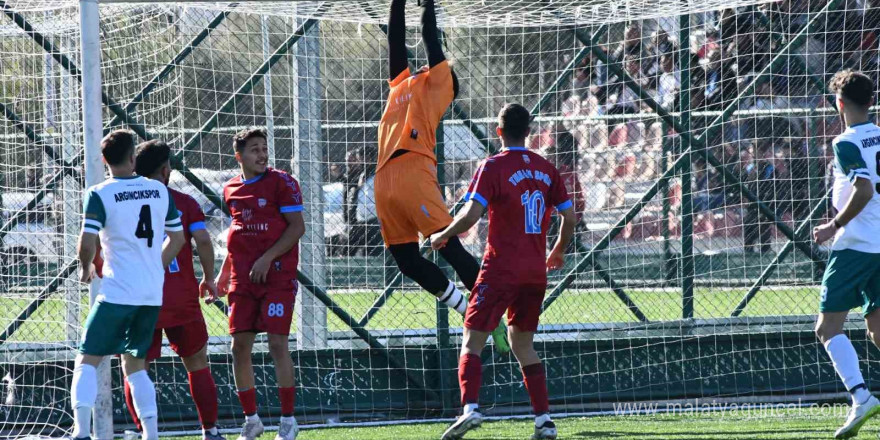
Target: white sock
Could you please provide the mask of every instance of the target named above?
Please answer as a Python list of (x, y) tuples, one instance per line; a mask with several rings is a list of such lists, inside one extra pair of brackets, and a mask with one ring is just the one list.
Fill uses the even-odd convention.
[(859, 387), (858, 389), (852, 392), (852, 399), (854, 404), (861, 404), (867, 401), (871, 396), (870, 391), (865, 387)]
[(542, 425), (547, 422), (552, 420), (549, 414), (543, 414), (535, 417), (535, 426), (538, 427), (542, 426)]
[(141, 423), (143, 430), (142, 436), (142, 440), (159, 440), (158, 431), (158, 419), (155, 415), (153, 416), (145, 417), (141, 417)]
[(143, 438), (147, 440), (153, 440), (158, 438), (156, 393), (154, 385), (146, 371), (142, 370), (128, 376), (128, 380), (134, 402), (135, 409), (142, 422), (143, 430)]
[(454, 283), (451, 280), (446, 290), (442, 295), (438, 297), (438, 301), (442, 302), (464, 316), (467, 306), (467, 300), (459, 289), (457, 289)]
[(246, 421), (249, 422), (254, 422), (259, 420), (260, 419), (257, 413), (252, 415), (246, 415)]
[[(847, 390), (851, 390), (858, 385), (864, 385), (864, 380), (861, 372), (859, 368), (859, 360), (855, 349), (846, 335), (840, 334), (826, 341), (824, 345), (827, 352), (832, 361), (834, 367)], [(861, 388), (853, 393), (853, 399), (854, 403), (862, 403), (867, 399), (870, 394), (867, 388)]]
[(472, 404), (466, 404), (464, 407), (464, 415), (467, 415), (478, 410), (479, 408), (478, 404), (474, 403), (470, 403)]
[(95, 367), (85, 364), (75, 366), (72, 382), (71, 397), (74, 414), (74, 428), (72, 434), (74, 438), (81, 438), (91, 436), (91, 423), (92, 409), (95, 405), (97, 394), (97, 375)]
[(217, 427), (216, 426), (209, 429), (203, 429), (203, 433), (205, 437), (206, 436), (209, 434), (214, 436), (219, 435), (219, 431)]

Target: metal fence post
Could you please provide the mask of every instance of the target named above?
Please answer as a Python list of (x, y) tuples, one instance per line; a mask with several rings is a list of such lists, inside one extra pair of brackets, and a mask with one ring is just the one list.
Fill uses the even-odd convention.
[[(666, 283), (675, 279), (675, 268), (670, 241), (669, 219), (671, 211), (668, 180), (662, 181), (659, 189), (661, 201), (661, 220), (660, 224), (661, 234), (663, 241), (662, 245), (663, 249), (663, 264), (662, 269)], [(669, 166), (669, 156), (672, 154), (671, 141), (667, 135), (669, 131), (668, 123), (661, 120), (661, 128), (662, 132), (660, 168), (661, 174), (667, 170)]]
[[(324, 240), (323, 193), (321, 182), (323, 182), (322, 157), (321, 102), (320, 98), (322, 87), (320, 76), (320, 45), (317, 39), (319, 23), (303, 31), (302, 40), (295, 46), (295, 55), (292, 60), (295, 72), (296, 106), (293, 116), (295, 122), (293, 171), (299, 180), (308, 183), (302, 187), (306, 232), (300, 241), (301, 248), (300, 271), (320, 286), (326, 286), (326, 254)], [(297, 333), (297, 349), (325, 348), (327, 339), (326, 308), (315, 297), (312, 292), (301, 290), (296, 299)]]
[(680, 20), (679, 39), (680, 89), (679, 100), (681, 133), (678, 137), (681, 143), (681, 154), (686, 155), (681, 167), (681, 190), (682, 194), (681, 209), (681, 267), (682, 319), (688, 319), (693, 318), (694, 306), (694, 286), (693, 225), (693, 194), (692, 163), (693, 155), (690, 148), (690, 138), (684, 134), (689, 134), (691, 129), (690, 110), (691, 97), (690, 92), (690, 35), (689, 31), (690, 21), (690, 15), (681, 15)]
[[(449, 331), (449, 307), (439, 301), (434, 301), (436, 310), (436, 335), (439, 382), (444, 408), (455, 408), (453, 396), (447, 391), (452, 389), (450, 385), (452, 379), (450, 376), (455, 370), (446, 355), (452, 346)], [(445, 182), (445, 141), (444, 124), (441, 120), (436, 131), (437, 180), (442, 190)], [(440, 258), (438, 253), (434, 253), (435, 261), (439, 263), (442, 270), (449, 275), (449, 265), (444, 259)], [(442, 191), (444, 196), (446, 191)]]

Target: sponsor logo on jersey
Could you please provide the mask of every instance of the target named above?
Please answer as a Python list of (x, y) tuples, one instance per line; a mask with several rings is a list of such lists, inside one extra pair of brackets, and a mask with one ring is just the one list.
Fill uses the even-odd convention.
[(133, 191), (124, 191), (114, 194), (115, 202), (119, 202), (132, 200), (157, 199), (161, 197), (159, 190), (135, 190)]
[(862, 148), (868, 148), (880, 145), (880, 136), (876, 136), (874, 137), (867, 138), (861, 140)]
[(258, 201), (258, 206), (261, 208), (265, 207), (267, 203), (266, 199), (262, 198), (259, 198)]
[(530, 159), (528, 155), (527, 154), (523, 154), (522, 156), (523, 160), (526, 164), (530, 164)]

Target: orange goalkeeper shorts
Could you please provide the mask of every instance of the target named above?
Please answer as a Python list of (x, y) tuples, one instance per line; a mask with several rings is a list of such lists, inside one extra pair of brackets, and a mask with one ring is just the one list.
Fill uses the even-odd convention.
[(421, 154), (409, 152), (387, 162), (376, 174), (374, 183), (376, 207), (382, 235), (386, 246), (415, 242), (419, 242), (419, 232), (425, 238), (445, 228), (452, 222), (452, 218), (444, 201), (437, 178), (437, 170), (433, 160)]

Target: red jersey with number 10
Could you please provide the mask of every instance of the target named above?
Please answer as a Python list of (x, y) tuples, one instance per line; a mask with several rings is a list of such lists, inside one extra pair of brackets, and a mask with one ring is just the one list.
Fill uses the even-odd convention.
[(541, 156), (521, 147), (507, 149), (487, 159), (478, 169), (470, 185), (465, 199), (480, 203), (488, 209), (488, 237), (478, 283), (489, 273), (493, 280), (506, 280), (513, 284), (537, 284), (546, 283), (546, 235), (553, 207), (561, 211), (572, 207), (564, 182), (555, 166)]
[[(282, 171), (270, 168), (264, 173), (246, 181), (242, 176), (233, 177), (224, 187), (223, 196), (232, 216), (232, 223), (229, 229), (227, 246), (232, 265), (231, 282), (233, 286), (250, 285), (249, 274), (255, 262), (272, 246), (276, 243), (288, 226), (283, 214), (303, 211), (302, 196), (298, 182), (288, 174)], [(296, 278), (299, 252), (297, 244), (291, 250), (272, 262), (267, 275), (266, 284), (288, 283)]]
[(202, 318), (199, 299), (200, 297), (198, 285), (194, 270), (193, 255), (191, 244), (192, 232), (205, 228), (205, 216), (198, 204), (192, 197), (170, 188), (168, 189), (179, 212), (185, 235), (185, 243), (178, 255), (165, 270), (165, 275), (163, 291), (163, 301), (156, 326), (157, 329), (179, 326)]

